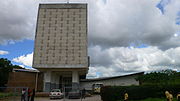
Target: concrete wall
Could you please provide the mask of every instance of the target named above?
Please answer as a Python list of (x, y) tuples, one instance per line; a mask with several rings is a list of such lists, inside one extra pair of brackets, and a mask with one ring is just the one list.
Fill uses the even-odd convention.
[[(69, 71), (74, 73), (69, 77), (72, 77), (72, 82), (79, 83), (79, 75), (86, 75), (88, 68), (87, 42), (87, 4), (40, 4), (39, 7), (37, 22), (36, 29), (35, 43), (33, 61), (33, 67), (38, 69), (39, 71), (44, 72), (44, 91), (50, 91), (51, 88), (56, 88), (56, 84), (57, 86), (58, 84), (56, 80), (60, 77), (54, 74), (53, 73), (53, 69), (58, 69), (59, 72), (65, 69)], [(78, 69), (73, 71), (72, 72), (72, 69)], [(81, 74), (78, 74), (79, 70)], [(74, 71), (77, 71), (76, 74)]]
[(134, 79), (138, 76), (135, 75), (134, 76), (130, 76), (124, 77), (115, 78), (104, 80), (89, 81), (83, 82), (81, 81), (80, 83), (81, 87), (87, 88), (91, 88), (93, 84), (98, 83), (103, 83), (104, 86), (126, 86), (135, 85), (139, 85), (139, 81), (137, 81)]
[(83, 67), (88, 67), (87, 45), (87, 4), (41, 4), (39, 7), (39, 11), (37, 23), (36, 28), (35, 47), (33, 59), (33, 67), (38, 68), (64, 68), (68, 67), (75, 68), (85, 66)]

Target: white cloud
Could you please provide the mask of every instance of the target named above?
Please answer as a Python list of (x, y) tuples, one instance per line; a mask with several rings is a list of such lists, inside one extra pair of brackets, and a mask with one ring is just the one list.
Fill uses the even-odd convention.
[[(89, 50), (89, 54), (91, 57), (91, 65), (88, 76), (105, 76), (120, 75), (121, 73), (141, 71), (146, 71), (157, 70), (165, 68), (174, 67), (173, 69), (179, 70), (180, 62), (179, 58), (180, 46), (180, 38), (178, 32), (180, 32), (179, 26), (175, 24), (175, 20), (177, 17), (177, 13), (180, 8), (180, 0), (173, 0), (165, 7), (165, 11), (164, 16), (156, 6), (160, 0), (106, 0), (106, 3), (102, 0), (86, 0), (88, 3), (88, 26)], [(29, 0), (28, 1), (20, 0), (12, 1), (14, 0), (5, 0), (0, 3), (0, 44), (8, 42), (13, 42), (17, 40), (30, 39), (34, 39), (35, 25), (36, 23), (37, 9), (39, 1)], [(23, 55), (19, 57), (13, 59), (13, 61), (20, 63), (27, 66), (32, 66), (32, 54)], [(138, 44), (145, 44), (150, 46), (146, 48), (127, 48), (131, 43)], [(51, 1), (49, 0), (40, 0), (43, 1)], [(65, 3), (65, 0), (61, 1)], [(77, 1), (82, 2), (82, 0)], [(73, 0), (70, 2), (74, 2)]]
[(96, 47), (90, 47), (89, 49), (89, 53), (91, 60), (91, 66), (88, 75), (96, 77), (97, 76), (96, 72), (100, 72), (101, 75), (99, 76), (109, 76), (120, 75), (129, 72), (138, 72), (147, 71), (145, 72), (152, 71), (166, 69), (170, 68), (173, 69), (180, 70), (180, 59), (179, 61), (180, 55), (180, 47), (174, 48), (169, 49), (165, 51), (163, 51), (156, 47), (151, 46), (144, 48), (137, 48), (121, 47), (117, 47), (105, 49), (103, 49), (99, 46), (94, 46)]
[(25, 66), (23, 65), (19, 65), (20, 67), (25, 68)]
[[(89, 40), (90, 38), (89, 43), (95, 45), (99, 45), (109, 47), (120, 47), (122, 46), (126, 47), (130, 45), (130, 43), (140, 43), (147, 44), (151, 46), (155, 46), (159, 47), (163, 49), (167, 49), (170, 47), (178, 47), (180, 42), (180, 37), (179, 37), (175, 39), (171, 38), (174, 37), (174, 33), (178, 31), (179, 27), (175, 22), (176, 16), (177, 18), (177, 13), (180, 8), (180, 1), (178, 0), (172, 0), (172, 2), (166, 6), (164, 16), (161, 12), (156, 6), (157, 5), (159, 1), (155, 0), (108, 0), (107, 3), (103, 3), (102, 0), (97, 0), (96, 2), (92, 0), (89, 5)], [(169, 42), (171, 44), (165, 44)]]
[(0, 50), (0, 55), (5, 55), (10, 53), (7, 51)]
[(13, 59), (12, 61), (22, 64), (21, 67), (23, 65), (27, 66), (32, 67), (32, 65), (33, 53), (29, 53), (31, 54), (23, 55)]
[(93, 78), (97, 77), (97, 73), (96, 75), (97, 69), (94, 67), (89, 67), (89, 69), (87, 77), (89, 78)]
[[(180, 59), (179, 61), (180, 55), (180, 47), (168, 49), (169, 50), (163, 51), (161, 50), (156, 47), (151, 46), (144, 48), (123, 47), (116, 47), (107, 49), (103, 49), (99, 46), (94, 46), (96, 47), (90, 47), (89, 49), (89, 53), (91, 61), (91, 66), (89, 67), (89, 71), (87, 76), (88, 78), (103, 77), (122, 75), (135, 72), (139, 72), (146, 71), (144, 72), (155, 71), (165, 69), (167, 69), (180, 70)], [(14, 62), (20, 63), (23, 65), (32, 67), (33, 52), (32, 54), (23, 55), (13, 59)]]
[[(180, 8), (180, 0), (173, 0), (164, 8), (166, 12), (165, 11), (164, 16), (156, 6), (160, 0), (108, 0), (105, 2), (102, 0), (79, 0), (73, 1), (73, 0), (69, 2), (88, 2), (88, 18), (89, 34), (88, 32), (89, 38), (89, 44), (98, 45), (109, 47), (126, 47), (133, 43), (141, 43), (159, 47), (163, 49), (167, 49), (173, 47), (179, 47), (180, 43), (180, 37), (174, 38), (174, 33), (180, 31), (178, 25), (176, 25), (175, 20), (177, 17), (177, 13)], [(47, 3), (52, 2), (56, 2), (63, 3), (67, 1), (63, 0), (60, 1), (56, 0), (42, 0), (38, 1), (30, 0), (26, 1), (22, 0), (15, 0), (17, 1), (9, 0), (4, 0), (6, 1), (1, 1), (0, 6), (0, 22), (0, 31), (1, 29), (0, 36), (0, 44), (11, 42), (18, 40), (29, 39), (34, 39), (35, 26), (37, 17), (38, 6), (39, 2), (43, 2)]]

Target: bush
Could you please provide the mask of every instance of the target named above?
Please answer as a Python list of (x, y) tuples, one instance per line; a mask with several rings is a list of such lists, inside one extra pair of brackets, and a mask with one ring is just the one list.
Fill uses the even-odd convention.
[(180, 90), (180, 85), (143, 85), (141, 86), (105, 86), (101, 88), (101, 99), (104, 101), (116, 101), (124, 98), (124, 93), (127, 92), (129, 96), (129, 100), (140, 100), (148, 98), (161, 98), (165, 97), (164, 93), (166, 90), (171, 92), (174, 96), (174, 94), (176, 95)]
[(13, 93), (0, 93), (0, 98), (5, 98), (11, 96), (13, 96)]

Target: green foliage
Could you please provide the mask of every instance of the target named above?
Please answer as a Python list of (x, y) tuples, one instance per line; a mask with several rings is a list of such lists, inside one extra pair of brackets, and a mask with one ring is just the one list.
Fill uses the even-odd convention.
[(4, 87), (8, 80), (9, 74), (9, 72), (11, 72), (13, 68), (22, 68), (20, 66), (14, 65), (11, 64), (11, 60), (10, 62), (9, 60), (4, 58), (0, 58), (0, 87)]
[(165, 101), (167, 99), (163, 98), (165, 99), (161, 98), (146, 98), (148, 99), (140, 100), (141, 101)]
[[(180, 90), (180, 72), (178, 72), (170, 70), (162, 70), (164, 71), (157, 72), (153, 72), (143, 75), (140, 76), (136, 79), (138, 80), (143, 84), (139, 86), (126, 86), (128, 87), (122, 86), (113, 86), (115, 87), (107, 86), (102, 88), (101, 91), (101, 97), (103, 101), (119, 101), (123, 99), (124, 97), (124, 93), (127, 92), (129, 96), (129, 99), (130, 101), (135, 100), (140, 101), (140, 100), (144, 101), (143, 99), (147, 99), (147, 100), (145, 101), (158, 101), (160, 100), (156, 99), (153, 98), (165, 98), (164, 92), (166, 91), (166, 90), (171, 92), (174, 96), (174, 94), (176, 95)], [(150, 98), (148, 99), (147, 98)]]
[(155, 84), (162, 85), (166, 84), (164, 85), (169, 84), (180, 84), (180, 72), (178, 72), (170, 70), (162, 70), (164, 71), (157, 72), (153, 72), (143, 75), (140, 76), (136, 79), (138, 80), (142, 83), (140, 84), (147, 85), (153, 85)]
[[(166, 101), (166, 99), (164, 98), (146, 98), (148, 99), (138, 100), (139, 101)], [(120, 101), (125, 101), (123, 100), (117, 100)], [(135, 101), (133, 100), (128, 100), (131, 101)], [(175, 101), (176, 101), (176, 100), (175, 99)]]
[(143, 99), (152, 98), (163, 98), (165, 97), (164, 93), (166, 90), (170, 91), (174, 96), (174, 94), (176, 95), (180, 89), (180, 85), (142, 85), (140, 86), (115, 86), (109, 87), (111, 86), (106, 86), (101, 88), (101, 97), (103, 101), (115, 101), (122, 100), (124, 97), (125, 92), (127, 92), (129, 96), (129, 100), (136, 100), (138, 101)]
[(0, 98), (4, 98), (15, 95), (12, 93), (0, 93)]

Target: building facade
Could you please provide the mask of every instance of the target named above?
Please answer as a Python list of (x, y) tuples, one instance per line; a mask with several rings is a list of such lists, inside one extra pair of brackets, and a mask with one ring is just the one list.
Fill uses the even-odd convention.
[(65, 86), (78, 86), (79, 84), (79, 79), (85, 79), (88, 69), (89, 61), (87, 53), (87, 4), (40, 4), (39, 7), (37, 22), (36, 27), (35, 43), (33, 61), (33, 67), (37, 69), (44, 74), (43, 84), (44, 83), (43, 91), (47, 92), (54, 88), (61, 88)]
[(137, 79), (139, 76), (144, 75), (144, 72), (138, 72), (140, 73), (135, 73), (126, 75), (118, 76), (108, 77), (100, 78), (88, 79), (84, 79), (83, 81), (83, 78), (80, 82), (82, 83), (80, 83), (81, 87), (88, 89), (86, 90), (91, 90), (94, 83), (95, 84), (103, 84), (105, 86), (129, 86), (136, 85), (140, 85), (140, 83)]

